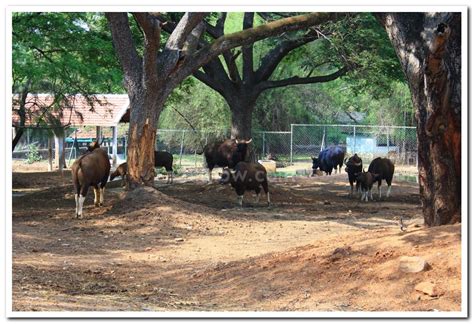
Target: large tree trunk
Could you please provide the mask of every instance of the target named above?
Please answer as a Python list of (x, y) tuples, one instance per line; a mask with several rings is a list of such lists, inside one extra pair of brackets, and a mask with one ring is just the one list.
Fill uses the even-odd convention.
[[(12, 141), (12, 151), (14, 151), (16, 146), (20, 140), (24, 132), (24, 128), (22, 127), (16, 127), (15, 130), (15, 135)], [(23, 123), (24, 125), (24, 122)]]
[(388, 13), (376, 15), (385, 28), (394, 46), (408, 80), (416, 113), (417, 124), (420, 192), (425, 224), (429, 226), (435, 226), (461, 221), (461, 199), (461, 13)]
[(128, 188), (133, 189), (141, 185), (153, 186), (155, 177), (154, 158), (154, 149), (156, 140), (157, 122), (167, 96), (159, 96), (157, 92), (153, 95), (145, 94), (140, 91), (140, 95), (136, 95), (131, 98), (130, 103), (131, 114), (130, 114), (129, 137), (127, 152), (128, 174)]
[(245, 95), (241, 96), (237, 95), (227, 99), (231, 112), (231, 138), (242, 139), (249, 140), (252, 136), (252, 118), (253, 112), (255, 107), (256, 99), (249, 96), (249, 91)]

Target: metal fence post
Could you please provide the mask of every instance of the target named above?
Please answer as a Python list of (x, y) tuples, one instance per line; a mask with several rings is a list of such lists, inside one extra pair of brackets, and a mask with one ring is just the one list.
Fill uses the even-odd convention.
[(182, 163), (182, 158), (183, 150), (184, 142), (185, 130), (183, 130), (182, 133), (181, 143), (180, 152), (180, 159), (179, 164), (181, 167)]
[(352, 154), (355, 154), (356, 152), (356, 127), (354, 124), (353, 129), (353, 141), (352, 150), (353, 150)]
[(294, 126), (295, 125), (291, 124), (291, 128), (290, 141), (290, 164), (293, 164), (293, 134)]

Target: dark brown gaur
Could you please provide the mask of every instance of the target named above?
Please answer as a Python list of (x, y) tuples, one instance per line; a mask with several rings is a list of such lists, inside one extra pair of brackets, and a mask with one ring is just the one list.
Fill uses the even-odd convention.
[(346, 165), (345, 171), (348, 173), (348, 177), (351, 189), (350, 196), (353, 196), (354, 182), (356, 183), (356, 188), (357, 192), (360, 192), (360, 183), (357, 181), (356, 174), (362, 172), (363, 168), (363, 166), (362, 159), (356, 154), (355, 154), (343, 163)]
[(82, 209), (84, 201), (90, 186), (94, 186), (94, 192), (95, 196), (94, 201), (95, 206), (103, 206), (105, 186), (108, 180), (111, 166), (108, 155), (99, 145), (97, 142), (93, 142), (90, 150), (75, 161), (71, 167), (73, 184), (75, 190), (76, 212), (75, 216), (80, 219), (83, 215)]
[(155, 151), (154, 154), (155, 159), (154, 164), (155, 167), (163, 167), (166, 169), (168, 177), (167, 179), (167, 183), (173, 183), (173, 156), (169, 152), (163, 151)]
[(371, 162), (369, 166), (368, 171), (374, 173), (379, 174), (379, 177), (377, 179), (378, 183), (378, 187), (379, 199), (381, 199), (381, 186), (382, 180), (386, 180), (388, 187), (386, 194), (387, 199), (389, 197), (391, 190), (391, 186), (394, 173), (394, 168), (395, 168), (394, 164), (390, 159), (386, 158), (382, 158), (378, 157)]
[(209, 182), (212, 182), (212, 170), (216, 167), (227, 167), (234, 169), (239, 162), (247, 160), (247, 152), (248, 146), (252, 141), (252, 139), (248, 140), (228, 139), (220, 142), (210, 143), (205, 146), (203, 152), (205, 156), (207, 167), (209, 171)]
[(233, 173), (230, 168), (225, 168), (221, 175), (220, 184), (230, 184), (235, 190), (238, 196), (238, 204), (242, 207), (243, 196), (245, 191), (255, 191), (257, 196), (256, 199), (256, 203), (259, 203), (260, 192), (262, 187), (267, 196), (267, 205), (270, 206), (270, 196), (268, 186), (268, 182), (266, 170), (261, 164), (257, 163), (244, 162), (240, 162), (235, 166), (235, 170)]

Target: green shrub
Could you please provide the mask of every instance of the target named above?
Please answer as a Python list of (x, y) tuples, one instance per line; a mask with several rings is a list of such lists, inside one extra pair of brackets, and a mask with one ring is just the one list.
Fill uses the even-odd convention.
[(37, 146), (33, 144), (30, 144), (28, 147), (28, 151), (26, 161), (29, 164), (31, 164), (35, 162), (41, 161), (41, 157), (38, 150)]

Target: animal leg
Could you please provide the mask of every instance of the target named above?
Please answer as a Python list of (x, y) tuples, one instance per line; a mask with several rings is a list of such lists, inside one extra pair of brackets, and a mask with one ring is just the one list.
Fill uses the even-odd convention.
[(83, 206), (83, 205), (85, 198), (84, 196), (80, 195), (78, 201), (78, 211), (76, 215), (77, 218), (82, 218), (83, 214), (82, 212)]
[(255, 201), (256, 204), (259, 203), (260, 195), (260, 191), (259, 191), (256, 196), (256, 200)]
[(240, 207), (242, 207), (243, 199), (243, 195), (239, 195), (237, 199), (237, 202)]
[(212, 171), (211, 168), (208, 172), (208, 179), (209, 177), (208, 183), (212, 183)]
[(267, 206), (270, 206), (270, 194), (271, 193), (267, 192)]
[(389, 185), (387, 191), (386, 197), (388, 198), (390, 194), (391, 190), (391, 185)]
[(173, 182), (173, 171), (169, 171), (168, 174), (169, 179), (169, 183), (172, 184)]
[(353, 195), (353, 184), (350, 184), (351, 189), (350, 193), (350, 197), (354, 196)]
[(76, 218), (78, 215), (79, 200), (78, 202), (79, 195), (78, 194), (75, 194), (75, 203), (76, 207), (75, 212)]
[(381, 200), (381, 187), (379, 184), (378, 186), (379, 200)]
[(99, 202), (100, 200), (99, 206), (103, 206), (104, 198), (105, 187), (99, 189), (99, 195), (100, 197)]
[(373, 198), (372, 189), (370, 189), (369, 192), (370, 192), (370, 196), (372, 201), (375, 200)]
[(97, 208), (99, 205), (100, 193), (98, 188), (94, 188), (94, 204)]

